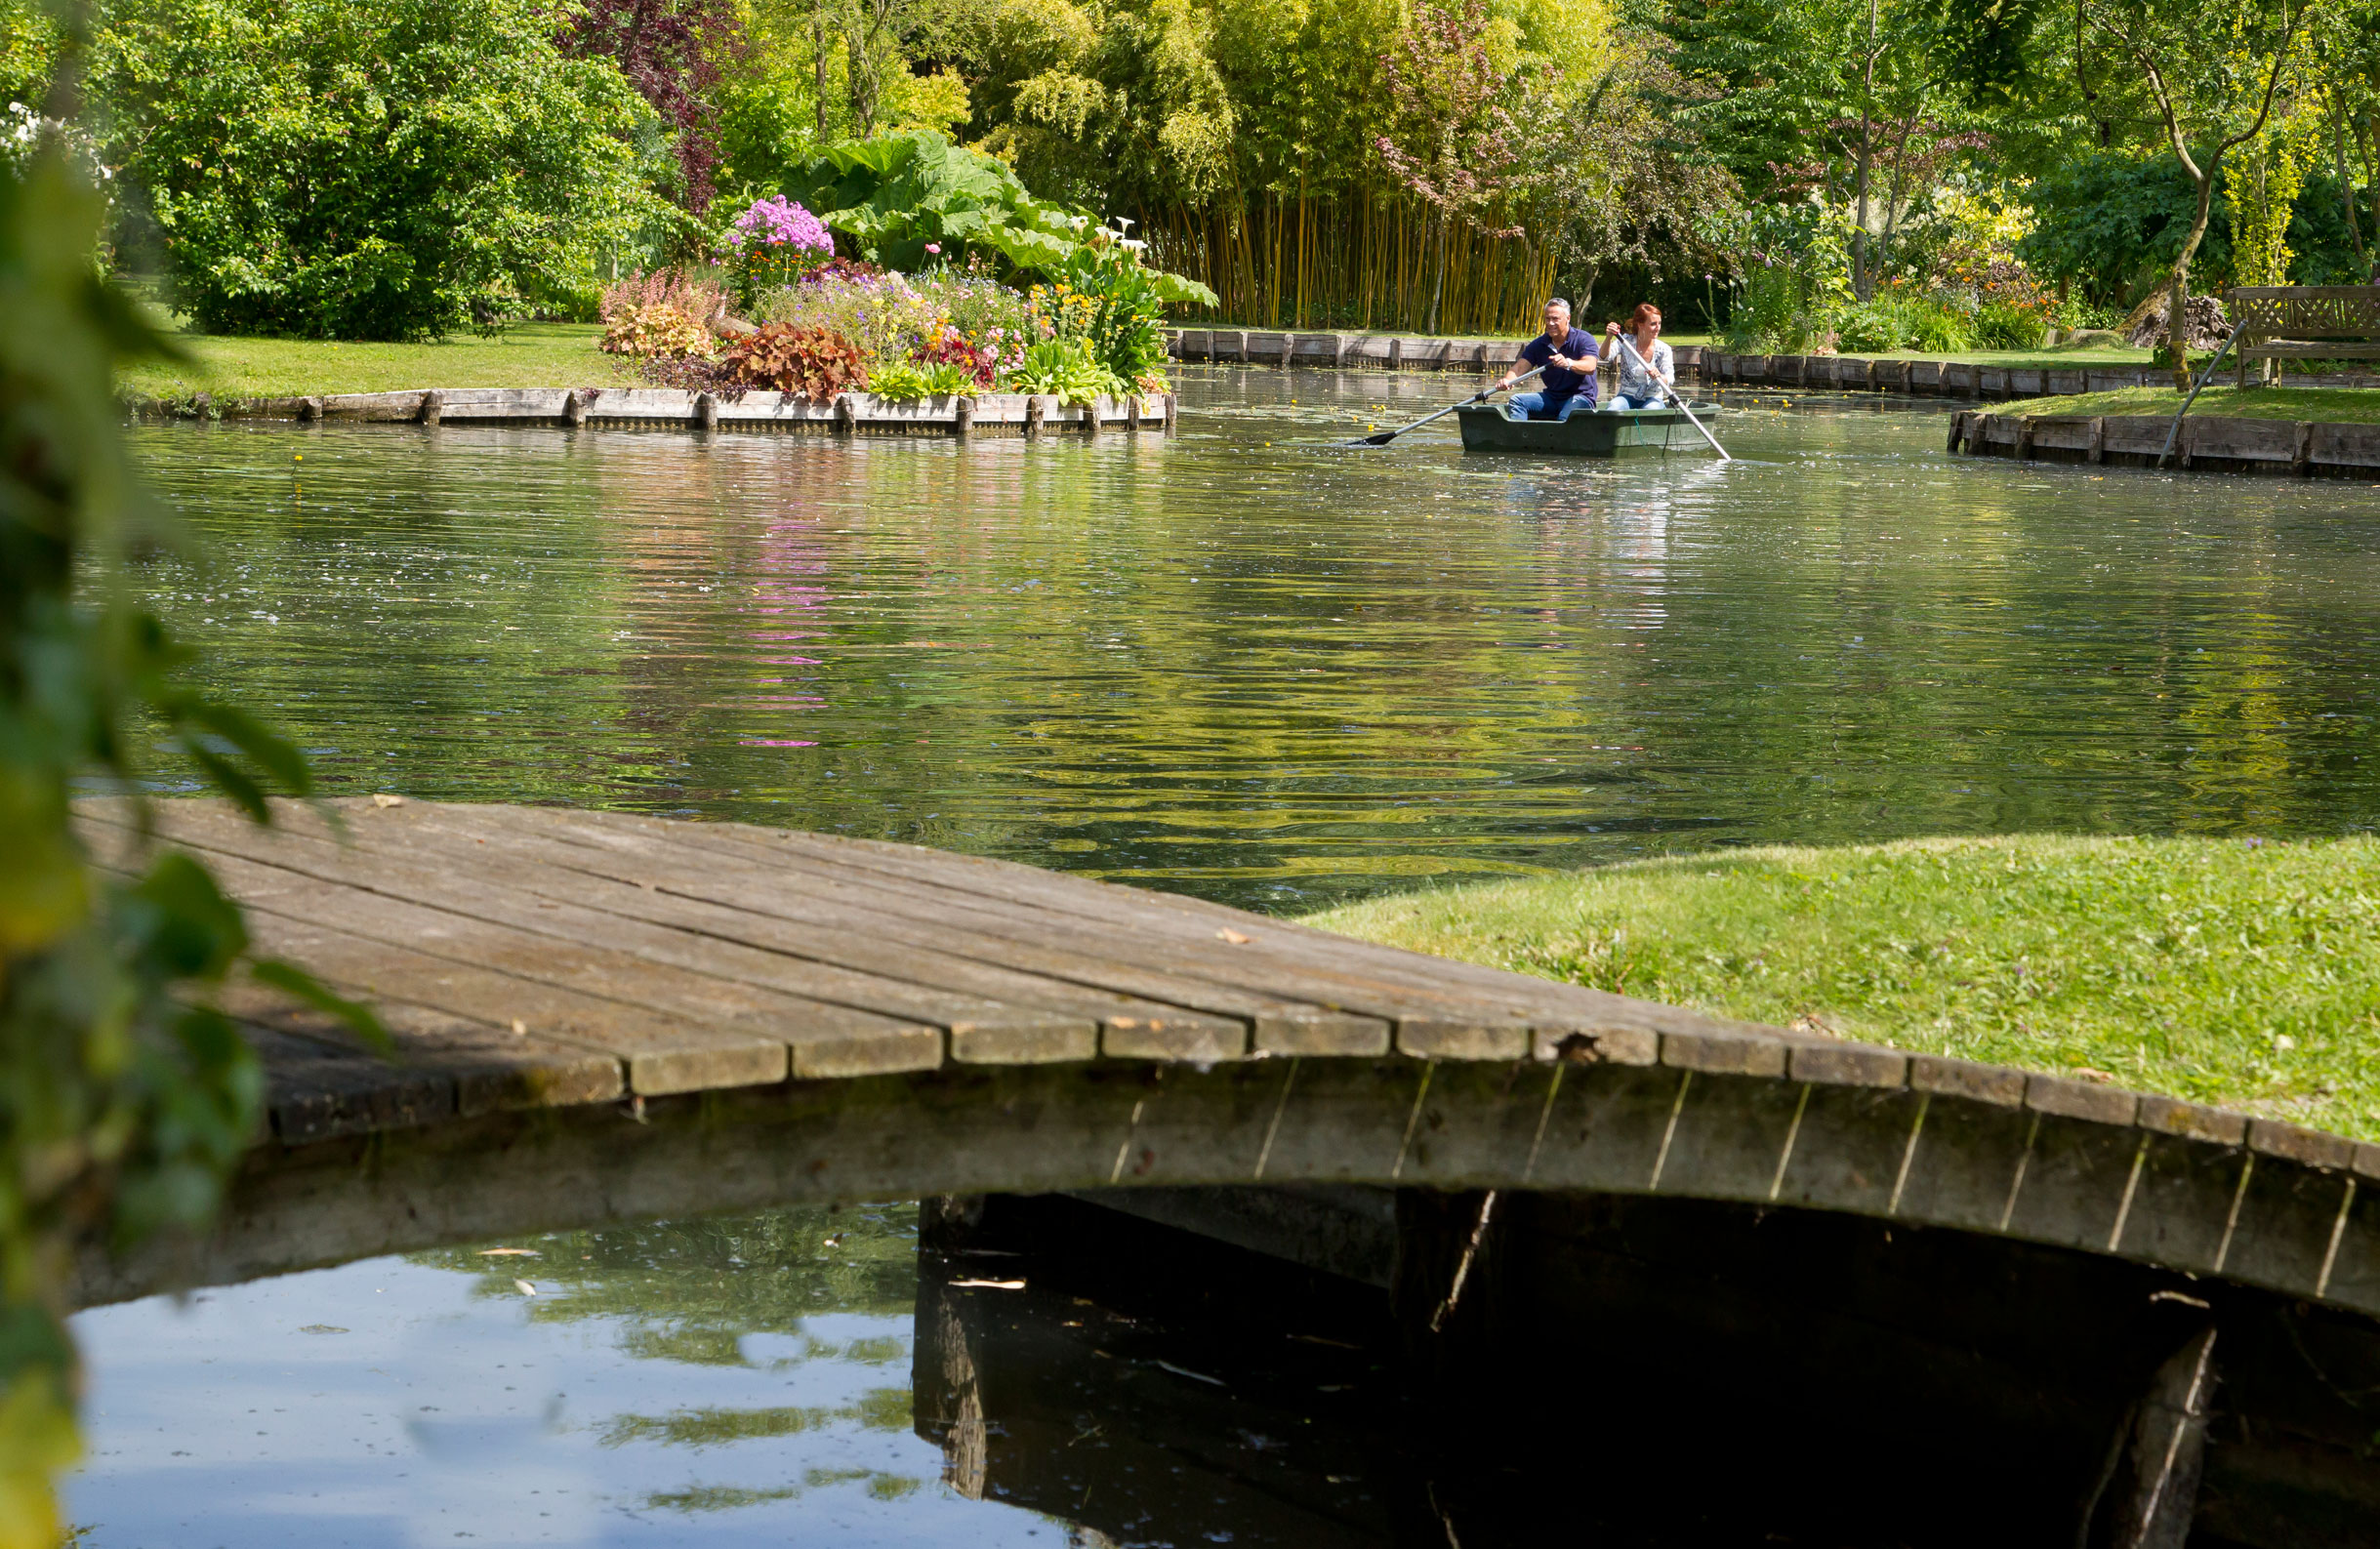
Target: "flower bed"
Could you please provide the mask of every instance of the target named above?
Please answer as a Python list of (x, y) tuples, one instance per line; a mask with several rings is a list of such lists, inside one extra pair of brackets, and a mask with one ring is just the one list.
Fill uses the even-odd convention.
[(603, 301), (604, 350), (631, 360), (655, 385), (690, 388), (765, 388), (822, 398), (855, 387), (897, 400), (991, 391), (1053, 393), (1070, 402), (1166, 392), (1163, 302), (1154, 276), (1120, 230), (1093, 229), (1059, 275), (1023, 289), (996, 278), (979, 258), (963, 267), (941, 264), (938, 244), (928, 244), (925, 270), (906, 275), (832, 255), (831, 239), (809, 212), (779, 197), (756, 202), (731, 225), (722, 265), (641, 274), (614, 286)]

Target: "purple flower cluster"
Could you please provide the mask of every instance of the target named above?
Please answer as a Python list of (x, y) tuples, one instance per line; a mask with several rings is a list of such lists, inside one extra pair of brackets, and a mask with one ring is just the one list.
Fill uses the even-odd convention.
[(740, 251), (749, 239), (765, 248), (792, 247), (798, 251), (833, 254), (833, 239), (821, 221), (798, 203), (779, 195), (758, 200), (734, 220), (725, 237)]

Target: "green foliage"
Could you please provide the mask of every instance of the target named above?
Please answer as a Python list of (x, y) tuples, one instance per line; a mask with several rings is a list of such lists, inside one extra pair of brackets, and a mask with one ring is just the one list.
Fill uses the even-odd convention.
[(630, 134), (650, 115), (609, 61), (566, 60), (554, 46), (552, 11), (535, 0), (395, 0), (364, 7), (334, 0), (129, 0), (112, 11), (95, 49), (94, 91), (108, 106), (108, 154), (147, 199), (184, 305), (205, 331), (389, 340), (432, 337), (466, 325), (490, 326), (532, 306), (592, 308), (595, 254), (630, 230), (652, 200), (635, 182)]
[(896, 401), (908, 401), (971, 392), (976, 387), (976, 375), (961, 366), (945, 362), (896, 362), (872, 368), (868, 380), (869, 390), (879, 397)]
[[(989, 155), (951, 144), (938, 132), (915, 130), (832, 145), (791, 177), (788, 191), (871, 260), (904, 271), (923, 268), (933, 256), (954, 265), (970, 256), (1002, 260), (1021, 271), (1067, 273), (1100, 238), (1099, 231), (1082, 212), (1034, 198), (1010, 170)], [(1212, 291), (1178, 276), (1150, 271), (1148, 284), (1162, 301), (1213, 305)]]
[(1010, 390), (1056, 395), (1069, 403), (1087, 403), (1121, 387), (1116, 378), (1096, 361), (1086, 339), (1048, 339), (1027, 347), (1020, 362), (1008, 372), (1003, 385)]
[[(0, 1545), (42, 1549), (58, 1540), (50, 1475), (72, 1457), (73, 1364), (57, 1282), (73, 1243), (129, 1243), (161, 1228), (203, 1226), (258, 1120), (264, 1084), (255, 1057), (208, 996), (248, 958), (242, 918), (200, 863), (182, 853), (153, 854), (132, 828), (112, 830), (110, 870), (95, 868), (70, 819), (69, 795), (88, 779), (132, 790), (144, 721), (177, 744), (206, 781), (262, 820), (267, 784), (305, 792), (308, 770), (296, 748), (237, 708), (207, 697), (180, 676), (188, 659), (155, 617), (129, 603), (117, 573), (128, 542), (164, 536), (136, 499), (117, 434), (110, 375), (118, 359), (163, 349), (122, 294), (98, 278), (94, 259), (103, 204), (57, 147), (36, 156), (22, 176), (0, 176)], [(321, 1003), (345, 1004), (294, 967), (267, 967), (267, 980)], [(136, 801), (118, 813), (145, 829), (146, 809)]]
[(2012, 350), (2038, 348), (2043, 341), (2046, 320), (2039, 309), (2008, 302), (1993, 301), (1982, 306), (1975, 317), (1973, 335), (1975, 346), (1980, 348)]
[[(2099, 305), (2124, 310), (2154, 287), (2179, 254), (2193, 217), (2195, 195), (2191, 180), (2171, 155), (2128, 150), (2085, 153), (2057, 167), (2036, 183), (2030, 193), (2038, 216), (2036, 226), (2017, 243), (2017, 255), (2039, 275), (2073, 285)], [(2214, 272), (2229, 272), (2230, 233), (2226, 213), (2218, 201), (2196, 261)]]
[(2339, 1131), (2380, 1139), (2380, 845), (2367, 839), (2263, 845), (2220, 840), (2022, 836), (1843, 847), (1743, 850), (1376, 901), (1316, 917), (1325, 928), (1736, 1016), (1981, 1060), (2114, 1080), (2201, 1101), (2249, 1106)]
[(1930, 353), (1956, 353), (1966, 351), (1975, 346), (1968, 320), (1962, 312), (1947, 306), (1933, 306), (1913, 309), (1907, 347)]

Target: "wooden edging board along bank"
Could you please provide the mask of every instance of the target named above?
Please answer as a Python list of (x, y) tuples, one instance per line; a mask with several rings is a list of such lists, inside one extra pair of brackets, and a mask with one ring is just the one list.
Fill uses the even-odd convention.
[(1037, 437), (1044, 432), (1069, 432), (1091, 437), (1106, 430), (1174, 429), (1177, 414), (1174, 394), (1120, 398), (1103, 395), (1090, 404), (1071, 404), (1051, 394), (949, 395), (899, 402), (857, 390), (824, 401), (770, 391), (718, 392), (653, 388), (555, 387), (431, 389), (272, 398), (150, 400), (133, 405), (135, 415), (153, 418), (229, 418), (308, 424), (336, 420), (375, 423), (776, 430), (859, 434)]
[[(2168, 384), (2171, 376), (2162, 369), (2147, 367), (2017, 368), (1940, 360), (1883, 359), (1856, 356), (1734, 354), (1690, 345), (1672, 346), (1677, 370), (1706, 386), (1766, 386), (1829, 390), (1860, 390), (1977, 400), (2031, 398)], [(1356, 333), (1181, 329), (1169, 334), (1169, 353), (1183, 361), (1311, 367), (1493, 371), (1509, 361), (1518, 344), (1512, 339), (1410, 338)]]
[[(1478, 338), (1408, 337), (1370, 333), (1295, 332), (1230, 329), (1175, 329), (1168, 332), (1169, 355), (1184, 362), (1235, 363), (1280, 367), (1299, 366), (1346, 369), (1425, 370), (1494, 372), (1511, 361), (1522, 340), (1513, 337)], [(1672, 346), (1679, 371), (1693, 371), (1704, 351), (1701, 346)]]
[[(2380, 425), (2306, 422), (2228, 417), (2186, 417), (2174, 435), (2171, 466), (2185, 469), (2369, 478), (2380, 472)], [(1993, 414), (1962, 409), (1951, 416), (1946, 449), (1954, 453), (2044, 461), (2155, 467), (2174, 424), (2170, 416), (2079, 416)]]

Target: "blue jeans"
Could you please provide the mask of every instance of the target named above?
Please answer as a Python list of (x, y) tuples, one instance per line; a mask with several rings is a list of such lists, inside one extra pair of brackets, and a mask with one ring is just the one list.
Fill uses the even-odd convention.
[(1591, 394), (1580, 392), (1570, 394), (1560, 402), (1554, 413), (1547, 414), (1546, 394), (1539, 390), (1511, 395), (1506, 408), (1506, 418), (1519, 421), (1542, 417), (1561, 422), (1582, 409), (1593, 409), (1594, 400)]
[(1657, 407), (1662, 400), (1657, 397), (1632, 398), (1616, 392), (1611, 401), (1603, 407), (1612, 412), (1621, 412), (1642, 410)]

